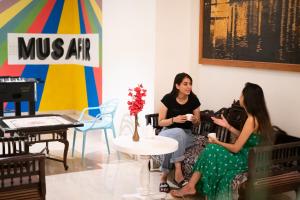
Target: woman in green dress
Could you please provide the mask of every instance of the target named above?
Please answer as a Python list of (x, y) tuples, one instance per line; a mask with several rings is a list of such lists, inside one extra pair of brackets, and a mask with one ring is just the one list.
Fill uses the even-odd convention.
[(232, 195), (231, 182), (236, 175), (248, 170), (247, 168), (248, 152), (250, 148), (262, 143), (268, 143), (272, 141), (272, 127), (266, 105), (263, 91), (261, 87), (256, 84), (250, 83), (246, 83), (244, 88), (240, 97), (240, 104), (246, 111), (248, 116), (241, 132), (230, 125), (224, 117), (220, 119), (212, 117), (212, 120), (217, 124), (228, 129), (233, 134), (238, 136), (238, 137), (234, 144), (224, 143), (213, 137), (209, 137), (209, 143), (199, 156), (197, 161), (194, 166), (194, 172), (187, 185), (179, 190), (172, 190), (171, 195), (175, 197), (180, 197), (193, 195), (197, 192), (207, 196), (209, 200), (232, 200)]

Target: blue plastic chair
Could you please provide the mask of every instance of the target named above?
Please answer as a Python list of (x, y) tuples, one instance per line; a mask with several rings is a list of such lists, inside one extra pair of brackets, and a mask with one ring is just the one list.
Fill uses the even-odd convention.
[[(114, 139), (116, 136), (114, 124), (114, 116), (118, 105), (118, 101), (117, 99), (113, 99), (102, 104), (101, 106), (97, 107), (90, 107), (83, 109), (80, 116), (78, 120), (84, 124), (84, 126), (80, 127), (76, 127), (74, 128), (74, 132), (72, 150), (72, 156), (74, 156), (75, 143), (76, 139), (77, 132), (82, 132), (83, 134), (82, 155), (82, 159), (84, 159), (85, 146), (86, 142), (86, 135), (88, 131), (96, 130), (99, 129), (99, 130), (103, 129), (104, 131), (106, 142), (108, 153), (109, 154), (110, 154), (110, 150), (109, 145), (107, 134), (107, 129), (111, 129), (113, 134)], [(99, 114), (94, 118), (90, 120), (84, 120), (83, 118), (86, 112), (90, 111), (92, 110), (96, 110), (100, 111), (100, 114)]]

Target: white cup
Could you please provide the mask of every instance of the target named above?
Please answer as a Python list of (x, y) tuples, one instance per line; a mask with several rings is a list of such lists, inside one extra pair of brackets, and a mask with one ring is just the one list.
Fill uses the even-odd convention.
[(188, 121), (192, 121), (192, 118), (193, 114), (186, 114), (186, 118)]
[(215, 138), (216, 140), (216, 133), (208, 133), (207, 137), (208, 135), (208, 138)]

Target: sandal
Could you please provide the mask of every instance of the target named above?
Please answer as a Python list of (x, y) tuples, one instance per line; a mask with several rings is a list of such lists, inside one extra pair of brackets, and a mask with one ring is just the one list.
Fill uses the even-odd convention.
[(173, 182), (177, 187), (181, 188), (188, 184), (188, 181), (186, 180), (185, 179), (179, 182), (178, 182), (174, 179), (173, 178)]
[(159, 191), (162, 192), (169, 193), (170, 191), (170, 187), (168, 183), (166, 182), (162, 182), (164, 183), (160, 183), (159, 187)]

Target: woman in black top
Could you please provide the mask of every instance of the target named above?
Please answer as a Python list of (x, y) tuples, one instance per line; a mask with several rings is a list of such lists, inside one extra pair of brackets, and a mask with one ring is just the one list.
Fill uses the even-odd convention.
[(167, 182), (167, 176), (173, 163), (175, 166), (175, 174), (174, 183), (180, 187), (184, 186), (187, 182), (184, 178), (181, 167), (181, 163), (184, 159), (184, 153), (186, 148), (192, 145), (194, 139), (194, 135), (192, 135), (191, 128), (193, 124), (196, 125), (200, 123), (200, 103), (196, 95), (192, 91), (192, 78), (188, 74), (184, 73), (178, 73), (175, 78), (172, 91), (164, 96), (161, 101), (162, 102), (161, 107), (159, 113), (159, 126), (164, 127), (159, 135), (169, 137), (174, 139), (178, 141), (178, 149), (173, 153), (164, 155), (163, 161), (161, 166), (162, 172), (160, 187), (160, 192), (169, 192), (170, 188)]

